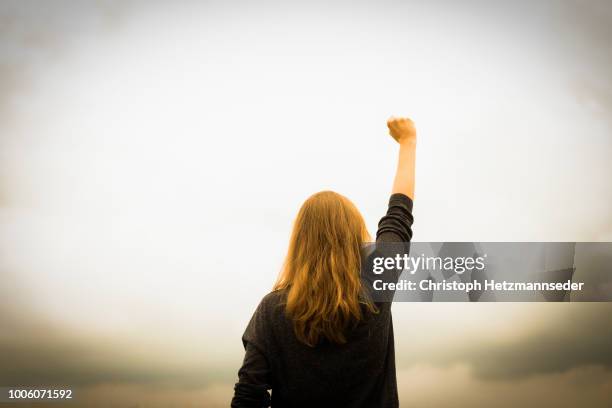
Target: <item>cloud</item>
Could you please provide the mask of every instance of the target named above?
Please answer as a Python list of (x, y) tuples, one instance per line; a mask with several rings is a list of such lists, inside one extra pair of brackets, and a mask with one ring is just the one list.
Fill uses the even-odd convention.
[[(64, 59), (76, 49), (97, 36), (107, 35), (120, 27), (134, 9), (135, 1), (82, 1), (62, 0), (50, 2), (32, 0), (28, 1), (8, 0), (0, 4), (0, 116), (2, 120), (2, 128), (9, 129), (20, 123), (15, 117), (19, 110), (15, 105), (15, 101), (34, 88), (41, 72)], [(4, 137), (0, 137), (0, 143), (5, 142), (9, 132), (2, 132)]]
[[(123, 341), (115, 336), (86, 337), (81, 334), (63, 331), (56, 327), (42, 327), (17, 330), (13, 326), (9, 335), (3, 334), (0, 338), (0, 384), (7, 386), (28, 386), (59, 384), (68, 384), (77, 388), (102, 384), (145, 384), (150, 386), (175, 387), (186, 389), (204, 387), (220, 378), (231, 379), (236, 370), (233, 365), (213, 365), (199, 358), (199, 352), (195, 352), (192, 360), (187, 362), (169, 352), (164, 354), (151, 351), (149, 345), (143, 343), (141, 348), (136, 344)], [(3, 331), (9, 328), (0, 320)], [(142, 342), (147, 343), (147, 336), (142, 336)]]
[(563, 372), (579, 367), (598, 365), (612, 370), (612, 323), (609, 317), (612, 310), (612, 304), (563, 304), (557, 306), (564, 310), (554, 326), (533, 332), (521, 339), (510, 342), (478, 346), (468, 354), (476, 375), (482, 378), (523, 378), (534, 374)]
[(612, 391), (612, 376), (610, 371), (595, 367), (576, 368), (562, 373), (539, 375), (515, 381), (502, 380), (493, 382), (474, 377), (469, 366), (457, 364), (446, 367), (439, 367), (420, 365), (398, 370), (398, 387), (401, 405), (410, 407), (467, 408), (493, 406), (501, 408), (528, 407), (552, 407), (557, 408), (583, 406), (602, 408), (609, 406), (609, 396)]
[[(198, 349), (188, 350), (189, 346), (169, 339), (169, 334), (139, 333), (135, 340), (133, 335), (114, 332), (97, 332), (75, 329), (47, 319), (23, 301), (22, 290), (13, 285), (9, 273), (3, 275), (5, 285), (0, 288), (0, 368), (0, 383), (4, 386), (34, 386), (58, 384), (66, 384), (79, 389), (108, 384), (118, 387), (121, 383), (128, 387), (161, 387), (165, 389), (200, 390), (221, 380), (230, 381), (234, 378), (241, 356), (237, 355), (221, 363), (208, 357), (207, 341), (203, 338)], [(172, 344), (163, 344), (169, 340)]]
[(609, 74), (612, 70), (612, 46), (610, 42), (612, 35), (612, 4), (604, 0), (592, 0), (578, 3), (571, 1), (567, 1), (560, 4), (560, 20), (564, 22), (566, 27), (560, 40), (566, 44), (567, 64), (566, 70), (570, 71), (570, 87), (578, 102), (607, 122), (608, 126), (612, 126), (612, 78)]
[[(467, 366), (475, 376), (481, 379), (498, 380), (517, 380), (536, 375), (560, 373), (579, 368), (598, 366), (608, 370), (612, 369), (612, 323), (609, 317), (612, 312), (612, 303), (558, 303), (554, 304), (529, 304), (522, 307), (523, 313), (507, 320), (490, 325), (485, 322), (471, 334), (460, 328), (461, 335), (433, 341), (431, 347), (421, 344), (419, 349), (415, 350), (409, 342), (403, 339), (404, 334), (400, 334), (402, 340), (397, 347), (399, 366), (408, 367), (418, 364), (431, 364), (445, 366), (460, 364)], [(503, 310), (504, 304), (478, 304), (480, 308), (486, 307), (493, 310)], [(427, 339), (434, 336), (422, 331), (408, 334), (411, 338), (420, 335)], [(458, 306), (454, 310), (465, 310), (465, 306)], [(499, 313), (499, 319), (505, 319), (504, 313)], [(506, 327), (500, 330), (495, 326), (500, 324)], [(452, 318), (446, 323), (453, 327)], [(496, 319), (494, 311), (489, 318)], [(430, 316), (435, 319), (437, 313)]]

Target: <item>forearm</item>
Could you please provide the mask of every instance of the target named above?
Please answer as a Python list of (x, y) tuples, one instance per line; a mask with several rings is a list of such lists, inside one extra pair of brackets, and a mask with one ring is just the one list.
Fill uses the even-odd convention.
[(393, 185), (392, 193), (401, 193), (414, 200), (415, 171), (416, 149), (416, 140), (406, 140), (399, 143), (400, 147), (397, 168)]

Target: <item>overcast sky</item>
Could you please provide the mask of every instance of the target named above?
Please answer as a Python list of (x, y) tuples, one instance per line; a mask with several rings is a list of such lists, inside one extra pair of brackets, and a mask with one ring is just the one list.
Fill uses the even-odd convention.
[[(364, 213), (371, 233), (385, 210), (395, 165), (396, 148), (384, 125), (389, 115), (410, 115), (419, 131), (414, 237), (415, 241), (612, 241), (612, 161), (612, 7), (607, 1), (475, 2), (257, 2), (171, 2), (1, 1), (0, 6), (0, 277), (0, 367), (0, 385), (57, 382), (78, 385), (89, 404), (111, 398), (127, 406), (137, 401), (166, 406), (173, 401), (226, 405), (242, 356), (240, 336), (259, 299), (271, 288), (284, 256), (293, 218), (304, 199), (317, 190), (332, 189), (349, 196)], [(612, 330), (609, 304), (395, 304), (394, 309), (400, 400), (418, 406), (529, 405), (604, 406), (612, 392)], [(157, 387), (148, 397), (141, 389), (150, 384)]]

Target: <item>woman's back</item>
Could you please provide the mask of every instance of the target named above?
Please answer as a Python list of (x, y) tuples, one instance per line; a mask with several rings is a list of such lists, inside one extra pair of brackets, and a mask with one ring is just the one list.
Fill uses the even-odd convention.
[(264, 351), (269, 368), (273, 407), (319, 407), (323, 406), (346, 407), (390, 407), (397, 406), (397, 394), (395, 376), (393, 330), (389, 305), (382, 307), (380, 313), (370, 315), (348, 334), (346, 344), (336, 344), (325, 341), (313, 348), (299, 342), (293, 333), (292, 323), (285, 315), (282, 303), (284, 296), (283, 291), (275, 291), (265, 297), (256, 311), (253, 322), (244, 334), (244, 341)]

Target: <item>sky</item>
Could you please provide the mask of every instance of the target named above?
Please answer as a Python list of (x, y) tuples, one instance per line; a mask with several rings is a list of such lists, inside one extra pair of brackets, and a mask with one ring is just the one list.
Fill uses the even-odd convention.
[[(476, 2), (279, 2), (1, 1), (0, 6), (0, 278), (0, 385), (73, 384), (84, 406), (222, 406), (227, 406), (243, 353), (240, 335), (260, 299), (270, 290), (282, 264), (294, 216), (306, 197), (329, 188), (348, 196), (360, 208), (372, 233), (385, 209), (391, 187), (397, 149), (384, 124), (390, 115), (410, 115), (418, 129), (417, 174), (413, 225), (415, 241), (612, 241), (612, 161), (612, 6), (606, 1)], [(610, 304), (397, 304), (393, 306), (400, 401), (415, 406), (607, 406), (612, 392), (612, 329)]]

